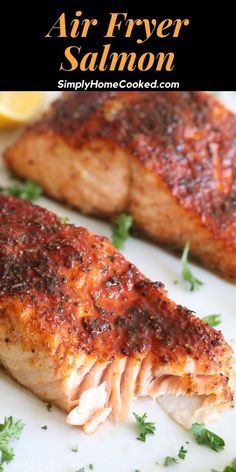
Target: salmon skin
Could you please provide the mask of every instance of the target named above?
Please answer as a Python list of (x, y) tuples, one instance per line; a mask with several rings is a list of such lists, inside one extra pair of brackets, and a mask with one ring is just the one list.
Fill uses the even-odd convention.
[(162, 283), (150, 281), (120, 254), (106, 238), (92, 234), (86, 229), (63, 223), (61, 219), (47, 210), (13, 197), (0, 196), (0, 362), (15, 379), (42, 399), (55, 404), (67, 413), (67, 423), (83, 427), (87, 433), (93, 432), (108, 417), (117, 422), (124, 420), (130, 410), (133, 398), (147, 395), (157, 400), (172, 417), (187, 428), (195, 421), (213, 420), (225, 407), (232, 405), (234, 389), (232, 363), (232, 351), (220, 332), (207, 325), (189, 310), (176, 304), (169, 299)]
[(85, 213), (110, 218), (124, 210), (132, 215), (136, 232), (144, 235), (161, 244), (182, 250), (187, 240), (191, 242), (191, 254), (208, 268), (212, 269), (231, 281), (236, 282), (236, 116), (230, 112), (214, 97), (202, 92), (143, 92), (66, 92), (39, 121), (28, 128), (16, 142), (5, 152), (5, 160), (9, 168), (21, 177), (33, 179), (40, 184), (47, 193), (55, 198), (69, 203)]

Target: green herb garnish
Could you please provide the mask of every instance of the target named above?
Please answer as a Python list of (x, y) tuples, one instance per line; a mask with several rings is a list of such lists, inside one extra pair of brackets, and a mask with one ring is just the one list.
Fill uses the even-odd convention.
[(0, 465), (0, 472), (3, 472), (3, 464), (11, 462), (13, 460), (14, 456), (13, 448), (9, 446), (9, 441), (12, 439), (19, 439), (23, 430), (25, 426), (21, 420), (17, 420), (11, 416), (6, 418), (5, 416), (4, 423), (0, 424), (0, 450), (1, 454)]
[(66, 216), (65, 217), (61, 217), (61, 223), (64, 224), (68, 224), (70, 220), (70, 218)]
[(203, 286), (203, 282), (194, 277), (188, 263), (188, 256), (190, 245), (188, 241), (185, 245), (182, 255), (181, 259), (182, 265), (182, 273), (183, 279), (190, 283), (190, 291), (195, 291), (199, 289), (202, 284)]
[[(168, 456), (167, 456), (163, 464), (164, 466), (168, 466), (179, 463), (178, 459), (174, 457)], [(182, 446), (181, 446), (178, 452), (178, 457), (179, 459), (184, 460), (188, 451)]]
[(49, 428), (47, 427), (49, 426), (45, 425), (41, 427), (41, 429), (46, 430)]
[(214, 433), (207, 429), (206, 429), (204, 424), (194, 423), (191, 428), (191, 433), (195, 436), (197, 443), (201, 445), (205, 445), (210, 448), (218, 452), (224, 448), (225, 444), (224, 440), (220, 437)]
[(50, 412), (52, 411), (52, 405), (50, 403), (46, 405), (47, 410)]
[(149, 435), (153, 435), (155, 432), (156, 428), (155, 423), (146, 421), (147, 417), (147, 414), (145, 413), (141, 416), (140, 416), (135, 413), (133, 413), (134, 416), (136, 420), (138, 436), (137, 435), (137, 439), (143, 442), (147, 441), (146, 440), (146, 436)]
[(178, 460), (177, 459), (173, 457), (167, 456), (165, 459), (165, 460), (163, 464), (163, 466), (166, 466), (167, 467), (171, 465), (179, 463), (178, 462)]
[(40, 186), (34, 182), (30, 180), (27, 180), (23, 183), (17, 183), (5, 188), (1, 188), (0, 191), (5, 193), (5, 194), (21, 198), (25, 200), (33, 201), (37, 200), (42, 193), (42, 190)]
[[(223, 472), (236, 472), (236, 458), (234, 458), (230, 465), (229, 465), (224, 468)], [(214, 469), (212, 469), (211, 472), (220, 472)]]
[(89, 468), (90, 470), (94, 470), (94, 464), (89, 464)]
[(77, 445), (71, 448), (71, 450), (72, 452), (77, 453), (78, 451), (78, 446)]
[(123, 213), (119, 215), (118, 215), (115, 220), (112, 227), (112, 241), (115, 247), (120, 250), (124, 248), (124, 244), (127, 239), (129, 235), (129, 231), (132, 225), (133, 221), (132, 217), (127, 214)]
[(207, 324), (213, 327), (214, 327), (221, 323), (221, 315), (219, 314), (213, 314), (211, 315), (210, 315), (203, 317), (203, 319), (205, 322)]
[(223, 472), (236, 472), (236, 458), (234, 458), (230, 465), (225, 467), (225, 468)]
[(178, 457), (182, 460), (184, 460), (188, 451), (185, 449), (184, 450), (184, 446), (181, 446), (178, 452)]

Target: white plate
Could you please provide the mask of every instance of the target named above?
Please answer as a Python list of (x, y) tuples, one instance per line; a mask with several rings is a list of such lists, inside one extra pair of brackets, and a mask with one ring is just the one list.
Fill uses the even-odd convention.
[[(78, 429), (65, 425), (65, 415), (54, 407), (51, 413), (47, 411), (46, 405), (11, 379), (4, 373), (0, 371), (0, 421), (4, 416), (12, 415), (23, 420), (26, 426), (22, 438), (14, 443), (15, 460), (5, 469), (9, 472), (74, 472), (83, 466), (88, 471), (88, 465), (93, 463), (95, 472), (133, 472), (136, 468), (142, 472), (156, 472), (170, 470), (178, 472), (208, 472), (213, 468), (221, 471), (236, 455), (236, 410), (231, 409), (224, 414), (218, 422), (210, 425), (211, 429), (224, 438), (226, 446), (223, 452), (218, 453), (196, 444), (189, 433), (185, 431), (166, 415), (158, 404), (149, 400), (139, 400), (134, 403), (132, 410), (140, 414), (147, 412), (150, 420), (156, 422), (156, 435), (148, 437), (145, 444), (137, 440), (134, 420), (131, 413), (126, 424), (115, 426), (108, 421), (93, 435), (89, 436)], [(194, 274), (205, 283), (197, 293), (190, 293), (181, 279), (181, 265), (179, 259), (152, 244), (130, 237), (125, 248), (124, 255), (153, 280), (160, 280), (164, 282), (172, 299), (196, 311), (200, 317), (214, 313), (221, 313), (223, 321), (220, 327), (228, 341), (236, 347), (236, 319), (235, 286), (224, 281), (203, 269), (193, 265)], [(46, 198), (41, 198), (37, 203), (54, 211), (61, 216), (68, 216), (73, 223), (84, 226), (93, 231), (110, 237), (111, 233), (109, 225), (81, 215)], [(185, 445), (188, 453), (184, 461), (167, 469), (161, 465), (166, 456), (176, 456), (180, 445)], [(0, 143), (2, 150), (11, 141), (17, 133), (7, 132), (0, 134)], [(0, 171), (0, 185), (7, 182), (7, 175), (3, 165)], [(231, 95), (227, 94), (226, 99), (232, 107), (236, 105)], [(72, 452), (71, 448), (78, 445), (78, 453)], [(47, 431), (40, 428), (44, 425), (48, 425)], [(175, 280), (180, 281), (176, 286)]]

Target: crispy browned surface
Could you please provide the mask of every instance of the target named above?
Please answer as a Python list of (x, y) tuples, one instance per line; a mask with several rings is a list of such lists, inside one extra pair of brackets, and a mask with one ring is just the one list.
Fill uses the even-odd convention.
[(236, 282), (236, 117), (214, 98), (206, 94), (197, 92), (88, 92), (64, 93), (63, 98), (55, 103), (50, 113), (27, 130), (19, 141), (6, 152), (6, 163), (22, 177), (30, 177), (39, 182), (51, 196), (70, 202), (86, 213), (110, 216), (124, 209), (133, 215), (136, 227), (156, 241), (181, 248), (190, 239), (192, 252), (208, 267), (218, 270), (224, 276)]
[(176, 421), (188, 428), (193, 422), (216, 418), (223, 409), (232, 405), (234, 392), (234, 379), (232, 352), (221, 334), (197, 318), (186, 308), (177, 305), (168, 299), (162, 283), (148, 280), (114, 248), (106, 238), (93, 235), (84, 229), (65, 224), (57, 217), (48, 211), (12, 197), (0, 196), (0, 362), (12, 376), (42, 399), (55, 404), (68, 413), (67, 422), (72, 425), (79, 425), (87, 432), (93, 432), (108, 416), (116, 422), (124, 420), (130, 410), (133, 396), (148, 396), (159, 399), (161, 404)]
[(54, 214), (21, 200), (0, 195), (0, 322), (8, 325), (6, 343), (15, 343), (20, 340), (23, 350), (56, 353), (59, 364), (69, 352), (73, 355), (80, 350), (93, 355), (99, 360), (112, 359), (118, 356), (138, 356), (142, 353), (150, 351), (155, 355), (155, 366), (170, 362), (182, 369), (188, 355), (195, 360), (199, 373), (215, 372), (228, 366), (230, 362), (231, 349), (225, 342), (221, 332), (215, 330), (193, 315), (188, 309), (176, 305), (167, 298), (163, 285), (159, 282), (153, 283), (146, 278), (117, 251), (106, 238), (94, 235), (83, 228), (77, 228), (72, 225), (63, 224)]

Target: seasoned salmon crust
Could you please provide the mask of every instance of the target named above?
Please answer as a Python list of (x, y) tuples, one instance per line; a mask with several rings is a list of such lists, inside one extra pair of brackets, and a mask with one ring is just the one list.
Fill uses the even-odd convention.
[(232, 351), (220, 332), (215, 330), (196, 317), (190, 310), (176, 304), (169, 299), (162, 283), (150, 281), (120, 254), (105, 237), (97, 236), (84, 229), (65, 223), (53, 213), (20, 199), (0, 195), (0, 363), (9, 371), (11, 375), (41, 398), (54, 403), (68, 413), (67, 422), (82, 426), (86, 432), (92, 432), (109, 416), (116, 422), (125, 419), (129, 411), (133, 397), (148, 395), (157, 399), (176, 420), (188, 428), (194, 420), (214, 419), (222, 409), (232, 404), (233, 394)]
[(162, 244), (181, 249), (188, 240), (191, 244), (191, 253), (207, 267), (215, 270), (228, 279), (236, 282), (236, 116), (230, 112), (214, 97), (202, 92), (143, 92), (67, 92), (53, 104), (51, 110), (37, 122), (26, 129), (22, 136), (5, 152), (5, 160), (9, 168), (20, 176), (32, 179), (39, 183), (49, 195), (73, 205), (85, 213), (111, 218), (117, 213), (125, 211), (131, 214), (137, 231)]

